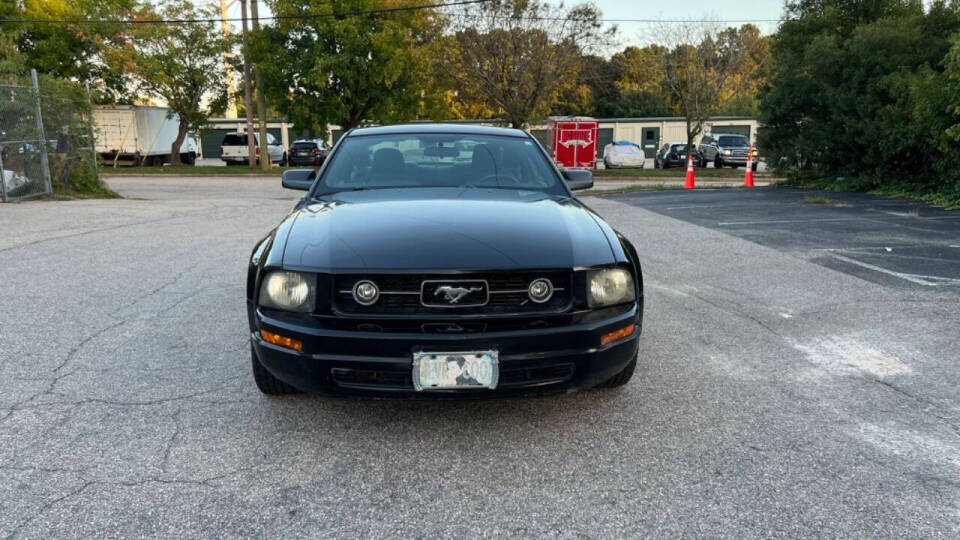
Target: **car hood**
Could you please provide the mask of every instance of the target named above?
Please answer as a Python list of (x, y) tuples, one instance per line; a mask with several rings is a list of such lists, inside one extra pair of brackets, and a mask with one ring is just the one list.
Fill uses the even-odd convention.
[(306, 203), (289, 218), (294, 220), (286, 240), (282, 264), (285, 268), (326, 272), (409, 270), (478, 270), (524, 268), (570, 268), (613, 263), (615, 259), (611, 246), (595, 215), (573, 199), (534, 192), (448, 188), (405, 188), (347, 192)]

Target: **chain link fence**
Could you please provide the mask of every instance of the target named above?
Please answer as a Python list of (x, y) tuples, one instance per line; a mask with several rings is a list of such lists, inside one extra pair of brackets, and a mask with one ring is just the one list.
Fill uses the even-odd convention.
[(5, 203), (51, 194), (56, 191), (67, 193), (95, 193), (102, 187), (96, 167), (90, 102), (86, 91), (69, 82), (49, 80), (41, 84), (34, 71), (30, 81), (20, 84), (0, 81), (0, 168), (2, 175), (0, 195)]

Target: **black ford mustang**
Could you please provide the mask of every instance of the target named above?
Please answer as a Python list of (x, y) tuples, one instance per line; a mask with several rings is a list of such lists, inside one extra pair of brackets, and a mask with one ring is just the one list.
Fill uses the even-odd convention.
[(423, 124), (357, 129), (344, 134), (320, 170), (289, 170), (283, 176), (283, 187), (308, 191), (289, 216), (254, 248), (249, 264), (247, 298), (254, 380), (263, 393), (274, 394), (303, 391), (463, 395), (519, 393), (623, 385), (630, 379), (636, 366), (643, 305), (641, 270), (633, 245), (572, 196), (570, 190), (593, 186), (589, 171), (558, 171), (538, 142), (524, 131), (484, 127)]

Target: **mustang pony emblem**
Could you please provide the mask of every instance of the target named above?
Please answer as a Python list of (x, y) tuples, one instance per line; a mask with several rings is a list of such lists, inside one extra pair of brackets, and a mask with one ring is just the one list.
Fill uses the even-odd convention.
[(444, 294), (444, 298), (448, 303), (453, 304), (457, 303), (468, 294), (482, 291), (483, 287), (472, 287), (468, 288), (462, 287), (455, 287), (448, 285), (440, 285), (434, 292), (434, 296), (439, 296), (440, 294)]

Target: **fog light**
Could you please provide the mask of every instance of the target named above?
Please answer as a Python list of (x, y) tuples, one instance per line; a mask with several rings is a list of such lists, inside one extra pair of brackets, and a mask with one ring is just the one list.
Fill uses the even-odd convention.
[(379, 294), (379, 289), (373, 282), (366, 280), (355, 283), (353, 290), (353, 296), (355, 301), (359, 304), (366, 306), (372, 305), (378, 300)]
[(261, 329), (260, 334), (263, 340), (269, 343), (282, 347), (291, 349), (302, 352), (303, 348), (301, 342), (288, 337), (283, 336)]
[(531, 300), (536, 303), (544, 303), (550, 300), (554, 291), (552, 282), (544, 278), (539, 278), (532, 281), (528, 287), (528, 295)]
[(601, 337), (601, 345), (605, 345), (623, 339), (632, 335), (635, 328), (635, 324), (630, 324), (630, 325), (615, 331), (606, 334)]

